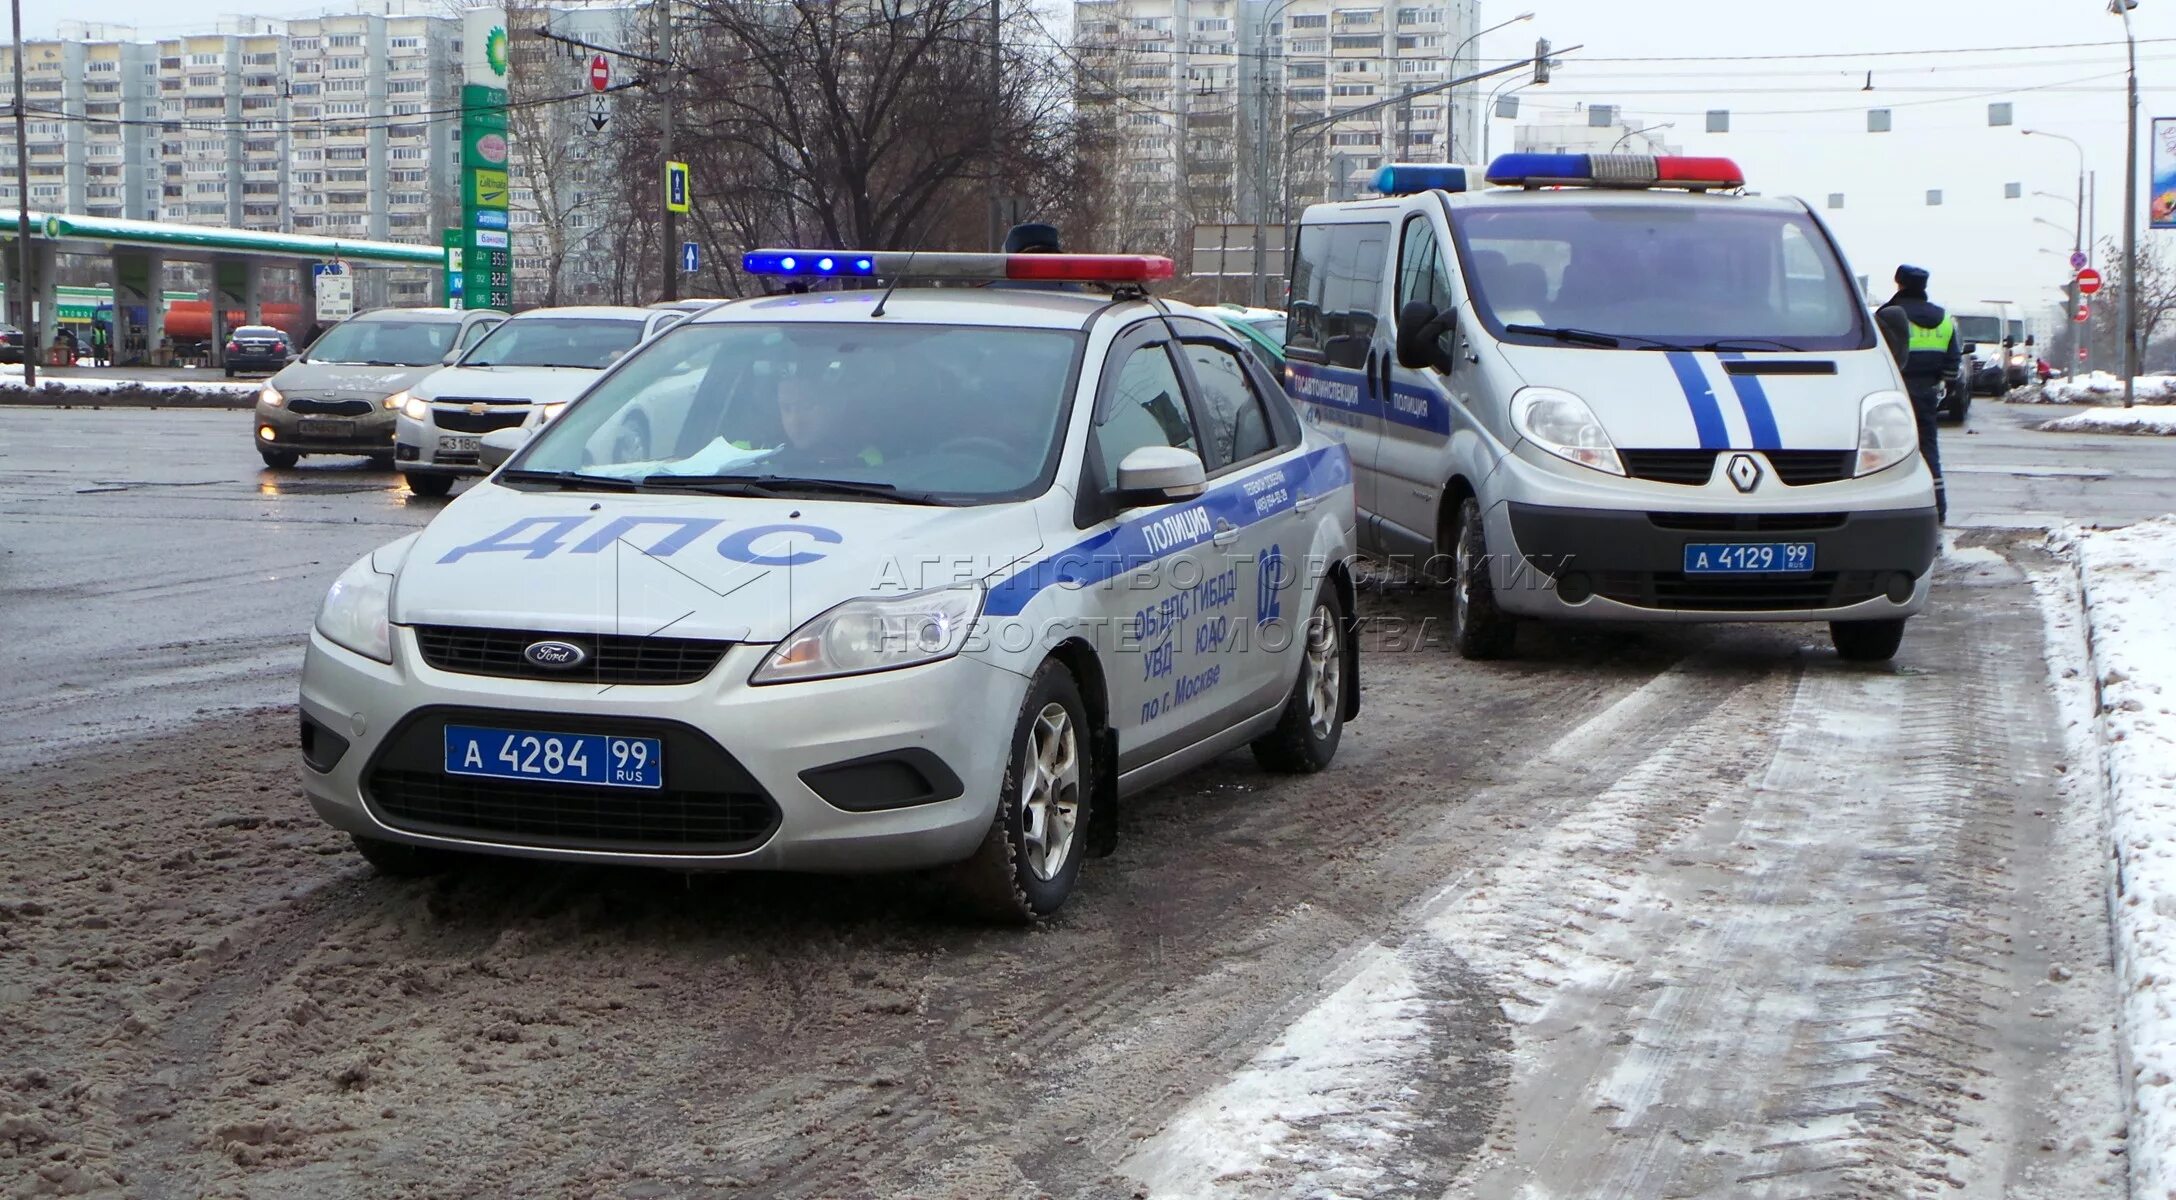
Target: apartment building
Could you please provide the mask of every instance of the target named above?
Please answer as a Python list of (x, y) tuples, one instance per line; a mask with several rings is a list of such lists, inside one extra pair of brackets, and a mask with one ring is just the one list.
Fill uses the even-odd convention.
[[(142, 218), (158, 215), (159, 185), (153, 157), (153, 121), (158, 116), (155, 62), (152, 47), (137, 41), (127, 27), (67, 22), (56, 40), (27, 41), (24, 56), (31, 205), (40, 208), (66, 208), (101, 216)], [(16, 153), (10, 138), (0, 148), (0, 203), (11, 207), (17, 202)], [(13, 49), (0, 45), (0, 96), (13, 103)]]
[(1559, 114), (1559, 119), (1544, 119), (1521, 123), (1514, 128), (1513, 149), (1519, 152), (1605, 154), (1609, 153), (1675, 155), (1682, 152), (1680, 145), (1665, 140), (1675, 122), (1648, 122), (1628, 115), (1615, 105), (1574, 105), (1570, 112)]
[(1083, 43), (1083, 105), (1106, 131), (1120, 226), (1161, 232), (1175, 248), (1182, 229), (1194, 223), (1281, 217), (1286, 206), (1361, 195), (1385, 160), (1439, 161), (1476, 152), (1478, 98), (1470, 86), (1292, 135), (1293, 127), (1454, 78), (1473, 69), (1479, 0), (1076, 0), (1076, 27)]
[[(609, 176), (609, 139), (619, 134), (611, 119), (622, 99), (604, 98), (605, 129), (595, 128), (590, 104), (527, 105), (510, 114), (513, 154), (509, 170), (509, 214), (516, 304), (601, 302), (609, 298), (604, 282), (614, 277), (612, 241), (605, 234), (623, 197)], [(577, 95), (589, 88), (589, 54), (516, 30), (512, 47), (513, 71), (530, 95)], [(539, 10), (540, 21), (562, 36), (601, 46), (640, 45), (649, 13), (632, 5), (576, 5)]]

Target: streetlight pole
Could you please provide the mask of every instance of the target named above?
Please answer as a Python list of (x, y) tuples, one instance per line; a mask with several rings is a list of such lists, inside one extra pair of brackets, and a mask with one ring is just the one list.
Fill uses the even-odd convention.
[(670, 301), (679, 299), (679, 255), (676, 214), (670, 202), (675, 113), (673, 50), (673, 31), (669, 0), (655, 0), (656, 37), (658, 41), (664, 84), (660, 107), (660, 165), (656, 183), (662, 210), (660, 257), (662, 267), (661, 300)]
[(10, 293), (21, 292), (17, 303), (24, 330), (24, 383), (26, 387), (36, 387), (36, 356), (41, 346), (32, 310), (36, 290), (32, 284), (31, 225), (29, 215), (29, 178), (24, 83), (24, 48), (22, 39), (21, 0), (11, 0), (13, 27), (13, 111), (17, 154), (18, 218), (17, 234), (18, 266), (16, 285)]
[[(2069, 136), (2030, 129), (2021, 131), (2025, 136), (2040, 136), (2054, 138), (2069, 143), (2078, 156), (2076, 208), (2076, 223), (2073, 228), (2073, 250), (2071, 264), (2071, 279), (2066, 288), (2070, 314), (2074, 320), (2076, 308), (2080, 298), (2075, 277), (2080, 269), (2077, 263), (2085, 228), (2084, 222), (2086, 187), (2085, 153), (2082, 144)], [(2075, 379), (2077, 354), (2071, 353), (2066, 364), (2066, 381)], [(2083, 344), (2083, 332), (2073, 340)]]
[[(1478, 31), (1459, 42), (1447, 60), (1452, 71), (1456, 72), (1459, 58), (1465, 48), (1482, 36), (1513, 25), (1531, 20), (1535, 14), (1530, 11)], [(1457, 162), (1457, 141), (1456, 100), (1454, 95), (1448, 102), (1447, 109), (1449, 118), (1447, 125), (1450, 135), (1449, 153), (1445, 157), (1445, 162)]]
[(1628, 129), (1611, 147), (1612, 154), (1620, 146), (1624, 145), (1631, 137), (1663, 129), (1674, 128), (1674, 122), (1660, 124), (1639, 129)]
[[(1263, 11), (1254, 37), (1256, 52), (1256, 131), (1253, 250), (1253, 265), (1249, 288), (1250, 304), (1259, 307), (1266, 305), (1265, 249), (1264, 244), (1269, 168), (1268, 161), (1270, 142), (1268, 130), (1270, 61), (1267, 51), (1268, 33), (1274, 18), (1296, 0), (1280, 0)], [(1279, 54), (1277, 62), (1281, 68), (1283, 56)]]
[(2139, 97), (2136, 64), (2136, 44), (2129, 13), (2138, 0), (2111, 0), (2110, 10), (2123, 19), (2128, 54), (2127, 145), (2125, 165), (2124, 264), (2124, 289), (2121, 327), (2123, 340), (2123, 404), (2127, 409), (2134, 405), (2135, 380), (2140, 368), (2140, 348), (2138, 344), (2138, 284), (2136, 236)]
[(1490, 93), (1480, 113), (1483, 139), (1481, 161), (1484, 166), (1490, 161), (1489, 147), (1495, 111), (1499, 98), (1509, 96), (1527, 87), (1534, 86), (1536, 81), (1528, 79), (1512, 83), (1507, 80), (1507, 85), (1501, 85)]

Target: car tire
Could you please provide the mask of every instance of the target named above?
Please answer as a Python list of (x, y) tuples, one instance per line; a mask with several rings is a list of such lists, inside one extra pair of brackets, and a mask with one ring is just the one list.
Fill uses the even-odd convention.
[(405, 483), (411, 492), (418, 496), (434, 498), (443, 497), (450, 494), (455, 478), (449, 474), (411, 472), (404, 474)]
[(274, 469), (290, 469), (298, 464), (300, 456), (297, 452), (280, 450), (260, 450), (260, 456), (267, 467)]
[(235, 370), (230, 366), (225, 368), (224, 373), (226, 378), (231, 379), (235, 377)]
[(1454, 529), (1451, 583), (1453, 589), (1452, 612), (1452, 641), (1461, 656), (1472, 661), (1506, 658), (1514, 649), (1517, 620), (1501, 611), (1496, 602), (1486, 547), (1486, 536), (1478, 499), (1467, 496), (1458, 507)]
[(1899, 649), (1907, 621), (1904, 617), (1892, 619), (1830, 622), (1832, 641), (1840, 658), (1847, 661), (1875, 662), (1890, 660)]
[(356, 850), (379, 874), (394, 877), (421, 877), (444, 873), (458, 866), (462, 857), (456, 853), (388, 841), (351, 833), (351, 839)]
[(1289, 774), (1310, 774), (1326, 768), (1335, 756), (1342, 735), (1347, 632), (1342, 607), (1334, 582), (1325, 579), (1301, 637), (1299, 674), (1275, 729), (1250, 743), (1257, 763), (1267, 770)]
[[(979, 848), (955, 869), (955, 891), (974, 916), (995, 923), (1021, 925), (1035, 923), (1057, 912), (1074, 888), (1087, 847), (1088, 821), (1096, 765), (1091, 756), (1096, 743), (1076, 681), (1060, 662), (1046, 661), (1030, 682), (1012, 737), (995, 816)], [(1062, 838), (1051, 861), (1053, 834)]]

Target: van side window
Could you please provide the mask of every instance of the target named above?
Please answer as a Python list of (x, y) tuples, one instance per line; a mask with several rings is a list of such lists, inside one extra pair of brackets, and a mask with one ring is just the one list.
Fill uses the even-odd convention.
[(1097, 414), (1093, 435), (1102, 467), (1102, 485), (1107, 489), (1116, 486), (1118, 466), (1129, 452), (1147, 446), (1170, 446), (1200, 453), (1180, 382), (1165, 345), (1159, 342), (1130, 350)]
[(1244, 461), (1273, 449), (1276, 441), (1261, 399), (1254, 389), (1241, 358), (1223, 347), (1203, 342), (1188, 342), (1184, 348), (1201, 394), (1205, 470), (1212, 474), (1231, 464)]
[(1286, 345), (1297, 356), (1355, 369), (1363, 368), (1378, 325), (1388, 323), (1378, 310), (1383, 301), (1381, 290), (1391, 234), (1388, 222), (1303, 226), (1295, 249)]
[(1402, 311), (1408, 303), (1418, 299), (1441, 311), (1455, 306), (1453, 293), (1435, 232), (1426, 215), (1414, 215), (1406, 220), (1401, 241), (1399, 270), (1396, 293), (1395, 311)]

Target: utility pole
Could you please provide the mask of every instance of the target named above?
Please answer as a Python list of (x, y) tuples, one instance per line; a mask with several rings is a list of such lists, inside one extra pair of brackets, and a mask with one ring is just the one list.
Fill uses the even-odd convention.
[(656, 33), (664, 78), (660, 107), (660, 157), (657, 180), (658, 196), (662, 211), (662, 223), (660, 251), (662, 301), (673, 301), (679, 298), (679, 251), (676, 213), (670, 205), (671, 172), (674, 150), (675, 97), (673, 55), (673, 32), (669, 0), (655, 0)]
[(2123, 341), (2123, 404), (2126, 409), (2134, 405), (2135, 379), (2140, 369), (2140, 347), (2138, 343), (2138, 282), (2136, 237), (2139, 98), (2136, 64), (2136, 45), (2129, 15), (2137, 0), (2111, 0), (2110, 8), (2123, 19), (2128, 55), (2127, 147), (2125, 162), (2124, 289), (2121, 326)]
[[(24, 329), (24, 383), (26, 387), (36, 387), (36, 356), (41, 344), (32, 309), (37, 291), (32, 284), (31, 224), (29, 214), (29, 185), (21, 8), (21, 0), (11, 0), (13, 27), (13, 109), (17, 155), (18, 213), (17, 241), (18, 269), (16, 284), (10, 293), (21, 293), (17, 302)], [(155, 295), (150, 303), (159, 302)]]

